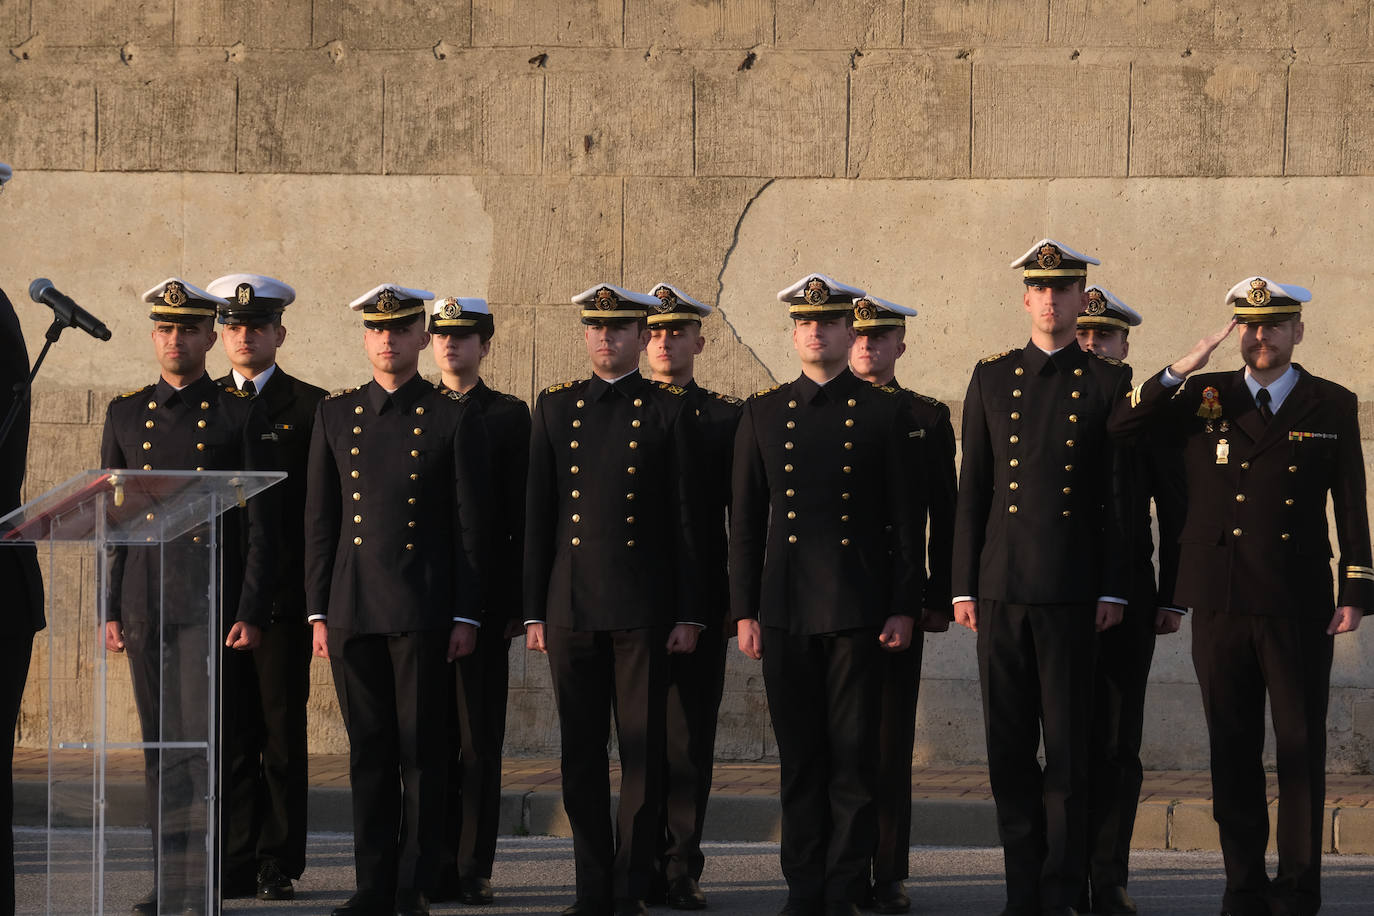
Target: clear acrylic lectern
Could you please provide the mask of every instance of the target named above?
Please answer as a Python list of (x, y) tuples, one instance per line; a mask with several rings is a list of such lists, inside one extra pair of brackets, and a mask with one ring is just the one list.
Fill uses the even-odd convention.
[[(220, 614), (220, 551), (224, 515), (286, 476), (283, 472), (98, 470), (76, 476), (0, 520), (0, 550), (35, 543), (45, 572), (48, 611), (47, 653), (35, 652), (30, 690), (46, 690), (48, 767), (46, 913), (127, 913), (134, 902), (154, 891), (160, 913), (219, 912), (216, 882), (218, 702), (215, 685), (227, 622)], [(122, 623), (123, 652), (106, 650), (107, 622), (114, 614)]]

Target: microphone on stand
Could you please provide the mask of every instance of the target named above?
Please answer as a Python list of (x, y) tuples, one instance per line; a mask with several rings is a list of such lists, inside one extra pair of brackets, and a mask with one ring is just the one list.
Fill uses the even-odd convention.
[(53, 310), (58, 321), (66, 326), (77, 328), (102, 341), (107, 341), (113, 336), (104, 323), (78, 305), (74, 300), (57, 290), (49, 279), (39, 277), (30, 284), (29, 293), (32, 300), (38, 303), (47, 305)]

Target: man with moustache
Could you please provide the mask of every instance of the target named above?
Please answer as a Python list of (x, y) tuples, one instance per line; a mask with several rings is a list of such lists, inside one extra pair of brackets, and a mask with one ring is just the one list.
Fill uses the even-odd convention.
[[(1052, 239), (1042, 239), (1010, 265), (1023, 271), (1023, 303), (1031, 322), (1028, 345), (987, 357), (975, 367), (965, 400), (952, 581), (955, 621), (976, 632), (991, 784), (1004, 854), (1008, 915), (1071, 916), (1083, 890), (1086, 830), (1087, 752), (1096, 634), (1119, 622), (1129, 589), (1123, 560), (1128, 555), (1112, 489), (1113, 447), (1105, 432), (1108, 413), (1129, 388), (1129, 371), (1116, 361), (1090, 355), (1076, 344), (1076, 318), (1084, 308), (1087, 265), (1100, 262)], [(1043, 734), (1045, 761), (1043, 771), (1036, 757)]]
[(856, 338), (849, 355), (850, 370), (859, 378), (879, 386), (895, 388), (905, 401), (926, 441), (926, 479), (928, 530), (925, 587), (919, 603), (919, 623), (908, 650), (884, 654), (880, 661), (882, 672), (878, 790), (876, 795), (878, 832), (871, 864), (872, 889), (869, 908), (878, 913), (905, 913), (912, 906), (902, 883), (909, 875), (909, 860), (912, 782), (911, 771), (923, 644), (922, 632), (947, 632), (950, 621), (950, 573), (956, 494), (955, 441), (948, 407), (940, 401), (900, 386), (895, 379), (895, 365), (905, 351), (906, 318), (915, 316), (917, 311), (867, 294), (853, 301)]
[(704, 865), (701, 840), (712, 778), (717, 717), (723, 690), (728, 634), (724, 628), (728, 602), (726, 532), (734, 435), (742, 401), (704, 388), (695, 382), (695, 360), (705, 347), (701, 321), (714, 310), (669, 284), (660, 282), (651, 292), (657, 300), (646, 317), (650, 333), (647, 358), (653, 381), (685, 388), (685, 398), (700, 426), (702, 448), (693, 473), (697, 479), (705, 524), (696, 536), (704, 627), (694, 653), (671, 656), (667, 700), (667, 735), (661, 811), (663, 819), (662, 892), (664, 901), (675, 909), (700, 909), (707, 905), (699, 884)]
[[(1292, 363), (1293, 350), (1304, 339), (1303, 306), (1312, 297), (1306, 289), (1255, 275), (1238, 282), (1225, 296), (1233, 317), (1223, 329), (1200, 340), (1189, 353), (1134, 389), (1112, 414), (1112, 434), (1132, 438), (1141, 435), (1181, 448), (1187, 487), (1187, 519), (1181, 535), (1175, 601), (1192, 608), (1193, 655), (1209, 731), (1214, 803), (1226, 873), (1222, 912), (1239, 916), (1310, 916), (1319, 910), (1325, 786), (1326, 721), (1334, 636), (1355, 630), (1374, 603), (1374, 587), (1357, 398), (1353, 393)], [(1279, 794), (1276, 877), (1270, 879), (1264, 863), (1269, 827), (1263, 760), (1266, 696), (1275, 736)], [(1239, 324), (1243, 370), (1201, 373), (1214, 351)], [(1340, 551), (1333, 602), (1327, 510), (1330, 495)]]
[(477, 537), (482, 550), (481, 567), (488, 586), (487, 624), (478, 630), (475, 651), (456, 661), (450, 713), (450, 760), (442, 864), (434, 900), (457, 899), (468, 905), (487, 905), (495, 900), (490, 882), (497, 843), (511, 637), (523, 631), (521, 589), (524, 540), (525, 487), (530, 441), (530, 410), (520, 398), (491, 389), (481, 377), (481, 364), (490, 352), (495, 320), (485, 299), (452, 296), (435, 302), (429, 320), (433, 354), (444, 388), (462, 394), (465, 407), (479, 415), (486, 432), (490, 478), (482, 489), (489, 501), (481, 516), (486, 527)]
[[(274, 468), (262, 412), (245, 393), (216, 384), (205, 371), (206, 356), (217, 338), (212, 326), (217, 309), (228, 303), (178, 278), (167, 279), (144, 294), (153, 324), (151, 336), (161, 372), (158, 382), (114, 399), (107, 409), (101, 448), (101, 467), (152, 470), (266, 470)], [(204, 530), (197, 529), (162, 547), (114, 547), (107, 584), (109, 591), (105, 649), (128, 654), (135, 701), (145, 742), (193, 741), (205, 737), (206, 692), (204, 596), (209, 586)], [(256, 757), (256, 708), (239, 700), (253, 694), (252, 656), (270, 619), (280, 554), (278, 503), (270, 491), (248, 501), (246, 513), (231, 511), (223, 517), (220, 538), (220, 613), (234, 618), (226, 633), (220, 667), (219, 810), (219, 849), (232, 846), (234, 818), (228, 798)], [(133, 906), (133, 913), (201, 912), (206, 861), (196, 826), (200, 801), (207, 793), (205, 762), (194, 750), (145, 750), (145, 778), (150, 821), (154, 829), (154, 890)], [(220, 887), (231, 892), (240, 875), (221, 874)]]
[(329, 659), (349, 740), (357, 891), (333, 916), (420, 916), (429, 912), (428, 894), (438, 878), (443, 836), (443, 806), (448, 758), (444, 727), (452, 684), (447, 663), (472, 652), (486, 611), (479, 569), (486, 445), (480, 421), (456, 393), (426, 381), (418, 372), (419, 354), (430, 342), (423, 318), (431, 293), (387, 283), (374, 288), (349, 304), (363, 315), (363, 344), (374, 373), (367, 384), (326, 397), (317, 407), (309, 457), (306, 514), (306, 601), (313, 627), (314, 655)]
[(246, 755), (244, 772), (232, 775), (225, 801), (230, 820), (223, 858), (225, 878), (222, 890), (225, 897), (256, 895), (261, 900), (293, 899), (292, 880), (300, 877), (305, 867), (308, 766), (306, 723), (312, 632), (305, 622), (305, 595), (302, 581), (306, 466), (313, 413), (326, 391), (286, 374), (277, 363), (277, 352), (287, 337), (281, 312), (295, 300), (295, 290), (278, 280), (257, 274), (237, 273), (218, 277), (206, 289), (227, 302), (217, 310), (225, 352), (232, 369), (216, 382), (254, 397), (270, 429), (265, 447), (273, 454), (271, 468), (288, 471), (287, 479), (277, 486), (282, 508), (282, 560), (272, 592), (271, 619), (252, 655), (256, 684), (255, 697), (261, 711), (258, 754)]
[(753, 395), (745, 403), (735, 442), (729, 557), (731, 604), (741, 651), (762, 663), (769, 708), (781, 760), (781, 866), (789, 891), (781, 916), (853, 916), (865, 894), (877, 830), (874, 794), (877, 786), (881, 653), (908, 650), (924, 583), (924, 437), (901, 395), (858, 379), (846, 365), (854, 336), (852, 299), (864, 291), (812, 273), (777, 295), (788, 306), (802, 371), (796, 380)]
[[(651, 887), (658, 846), (668, 655), (693, 652), (703, 620), (695, 582), (693, 478), (699, 458), (695, 419), (681, 386), (656, 384), (641, 377), (637, 366), (649, 336), (645, 315), (659, 299), (601, 283), (576, 296), (593, 377), (547, 387), (537, 399), (532, 422), (527, 502), (524, 600), (527, 648), (548, 653), (561, 730), (563, 799), (573, 835), (577, 898), (563, 916), (641, 915)], [(619, 806), (612, 832), (607, 748), (610, 714), (615, 713), (622, 776)]]
[[(1147, 686), (1156, 636), (1178, 631), (1185, 609), (1170, 604), (1178, 556), (1177, 536), (1182, 522), (1182, 470), (1176, 450), (1147, 446), (1116, 450), (1119, 467), (1116, 480), (1126, 534), (1130, 539), (1130, 598), (1121, 624), (1099, 634), (1093, 691), (1093, 710), (1089, 744), (1091, 783), (1088, 801), (1087, 884), (1079, 908), (1106, 916), (1129, 916), (1138, 910), (1127, 890), (1129, 853), (1143, 776), (1140, 756)], [(1129, 331), (1143, 322), (1140, 314), (1101, 286), (1088, 286), (1086, 307), (1077, 320), (1077, 339), (1082, 350), (1124, 362), (1129, 352)], [(1153, 498), (1160, 527), (1160, 574), (1156, 585), (1150, 506)]]

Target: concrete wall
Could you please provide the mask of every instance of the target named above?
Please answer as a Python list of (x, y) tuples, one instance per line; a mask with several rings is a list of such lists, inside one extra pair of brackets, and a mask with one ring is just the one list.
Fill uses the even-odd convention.
[[(1365, 117), (1374, 95), (1369, 1), (1153, 4), (1131, 0), (835, 0), (424, 2), (420, 0), (149, 0), (0, 0), (0, 155), (19, 175), (0, 199), (0, 283), (15, 299), (34, 276), (48, 276), (108, 323), (116, 337), (106, 344), (70, 332), (53, 351), (37, 387), (28, 492), (32, 495), (95, 462), (104, 403), (154, 378), (141, 291), (174, 274), (199, 283), (234, 269), (276, 274), (298, 288), (282, 364), (327, 388), (356, 384), (368, 375), (348, 300), (383, 280), (490, 299), (499, 325), (487, 379), (522, 396), (586, 371), (571, 294), (602, 280), (642, 289), (664, 279), (719, 307), (699, 370), (703, 384), (742, 396), (796, 373), (775, 289), (818, 269), (918, 308), (900, 378), (957, 406), (974, 360), (1025, 341), (1018, 276), (1004, 265), (1040, 235), (1055, 235), (1104, 259), (1094, 277), (1145, 314), (1130, 361), (1149, 372), (1226, 319), (1221, 296), (1234, 281), (1257, 271), (1314, 288), (1301, 362), (1371, 398), (1374, 338), (1360, 309), (1369, 278), (1362, 255), (1373, 241), (1374, 134)], [(928, 639), (917, 759), (932, 762), (976, 762), (984, 752), (971, 635), (960, 631)], [(1184, 631), (1157, 650), (1146, 739), (1148, 767), (1204, 767), (1206, 739)], [(1333, 769), (1368, 770), (1374, 763), (1374, 629), (1339, 640), (1330, 726)], [(718, 751), (723, 759), (773, 755), (758, 667), (733, 652)], [(554, 754), (558, 740), (546, 665), (513, 649), (510, 752)], [(322, 752), (346, 747), (326, 668), (316, 666), (311, 741)], [(86, 649), (61, 638), (52, 690), (70, 707), (85, 695), (90, 669), (70, 659)], [(47, 664), (35, 664), (20, 733), (24, 744), (46, 740)], [(33, 352), (48, 322), (43, 307), (17, 302)], [(119, 728), (133, 729), (130, 705), (116, 702)], [(86, 593), (61, 586), (75, 608)]]

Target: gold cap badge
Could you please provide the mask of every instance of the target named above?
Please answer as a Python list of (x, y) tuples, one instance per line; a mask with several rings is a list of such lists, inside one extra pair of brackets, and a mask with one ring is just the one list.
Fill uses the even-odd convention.
[(1045, 269), (1055, 269), (1061, 264), (1061, 253), (1055, 246), (1048, 244), (1044, 244), (1039, 250), (1037, 257), (1037, 263), (1040, 268)]
[(1105, 313), (1107, 308), (1105, 300), (1103, 296), (1099, 290), (1094, 289), (1089, 291), (1088, 296), (1088, 302), (1086, 308), (1086, 314), (1090, 316), (1099, 316)]
[(1246, 293), (1246, 299), (1251, 305), (1258, 306), (1263, 306), (1268, 304), (1272, 298), (1272, 294), (1268, 291), (1266, 281), (1260, 278), (1256, 278), (1250, 281), (1250, 285), (1251, 289)]
[(811, 279), (806, 286), (804, 296), (806, 302), (815, 305), (823, 304), (829, 301), (830, 297), (830, 291), (827, 285), (822, 281), (818, 279)]
[(187, 295), (182, 285), (177, 282), (168, 283), (161, 297), (168, 306), (177, 307), (183, 305), (187, 300)]
[(398, 306), (398, 302), (395, 294), (392, 290), (386, 289), (379, 294), (376, 308), (377, 312), (388, 313), (395, 311)]

